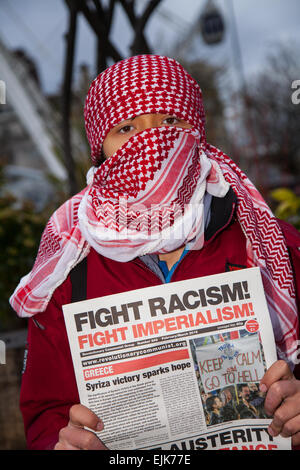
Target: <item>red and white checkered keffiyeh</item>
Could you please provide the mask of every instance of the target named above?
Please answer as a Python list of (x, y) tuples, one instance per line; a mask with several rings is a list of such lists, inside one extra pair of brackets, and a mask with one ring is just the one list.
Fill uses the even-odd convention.
[(98, 168), (93, 168), (89, 175), (90, 189), (84, 195), (78, 211), (80, 229), (84, 237), (95, 250), (105, 256), (118, 261), (125, 262), (147, 253), (165, 253), (170, 252), (192, 240), (199, 250), (204, 244), (204, 196), (206, 192), (219, 197), (224, 197), (229, 188), (216, 161), (209, 160), (201, 149), (199, 132), (194, 129), (181, 129), (174, 127), (159, 127), (148, 129), (131, 137), (117, 152)]
[[(298, 319), (293, 276), (286, 244), (280, 228), (267, 205), (255, 187), (229, 157), (206, 142), (204, 126), (205, 120), (201, 91), (195, 80), (174, 60), (166, 57), (146, 55), (126, 59), (110, 67), (93, 81), (86, 100), (85, 113), (86, 130), (91, 149), (91, 154), (94, 165), (88, 175), (88, 186), (80, 193), (69, 200), (53, 214), (43, 233), (36, 261), (31, 272), (21, 280), (10, 300), (12, 306), (20, 316), (30, 316), (45, 310), (54, 291), (67, 277), (71, 269), (87, 255), (91, 245), (109, 257), (110, 252), (131, 259), (140, 253), (171, 251), (177, 245), (169, 240), (157, 242), (149, 239), (149, 221), (154, 220), (154, 232), (158, 233), (164, 231), (164, 206), (153, 209), (155, 216), (149, 217), (149, 206), (155, 201), (168, 203), (168, 229), (183, 220), (190, 225), (190, 231), (185, 231), (185, 242), (194, 237), (201, 239), (202, 227), (201, 210), (189, 217), (184, 204), (201, 202), (204, 190), (213, 192), (215, 187), (217, 196), (225, 195), (227, 182), (231, 185), (237, 197), (237, 217), (247, 240), (248, 266), (260, 266), (279, 353), (290, 360), (297, 346)], [(148, 130), (136, 135), (100, 167), (96, 167), (101, 156), (102, 143), (109, 130), (123, 120), (146, 113), (163, 113), (172, 115), (189, 122), (194, 128), (187, 130), (167, 127)], [(181, 178), (177, 178), (169, 171), (173, 155), (175, 166), (180, 164)], [(168, 188), (158, 184), (165, 175)], [(116, 242), (127, 228), (118, 250)], [(127, 205), (120, 205), (123, 196), (127, 196)], [(138, 237), (135, 250), (132, 235)], [(141, 212), (135, 205), (138, 201), (142, 206)], [(140, 144), (142, 151), (136, 152)], [(147, 164), (143, 159), (147, 154)], [(169, 148), (164, 151), (164, 144)]]

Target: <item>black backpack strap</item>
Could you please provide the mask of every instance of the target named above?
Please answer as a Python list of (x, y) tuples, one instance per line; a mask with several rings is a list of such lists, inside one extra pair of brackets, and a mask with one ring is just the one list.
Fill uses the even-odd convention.
[(87, 255), (83, 260), (72, 269), (70, 273), (70, 277), (72, 286), (72, 291), (71, 302), (76, 302), (86, 300), (87, 294)]

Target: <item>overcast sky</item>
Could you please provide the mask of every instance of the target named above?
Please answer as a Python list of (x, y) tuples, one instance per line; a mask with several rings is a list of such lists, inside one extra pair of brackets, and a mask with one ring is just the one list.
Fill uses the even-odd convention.
[[(13, 48), (22, 47), (36, 60), (44, 90), (48, 93), (58, 91), (63, 75), (64, 51), (64, 34), (67, 30), (67, 10), (63, 0), (0, 0), (0, 34), (6, 45)], [(300, 0), (233, 0), (234, 8), (244, 67), (247, 78), (251, 80), (251, 74), (263, 68), (268, 53), (274, 49), (276, 43), (290, 43), (295, 50), (295, 56), (300, 49), (300, 30), (299, 26)], [(162, 0), (161, 4), (152, 16), (146, 30), (147, 36), (154, 53), (170, 55), (175, 53), (180, 42), (191, 29), (206, 4), (206, 0)], [(195, 37), (186, 53), (192, 59), (201, 58), (233, 66), (233, 57), (231, 37), (232, 27), (229, 5), (229, 0), (215, 0), (215, 4), (221, 9), (227, 27), (225, 39), (219, 46), (206, 46), (201, 37)], [(93, 66), (95, 57), (94, 36), (84, 19), (80, 18), (79, 34), (77, 38), (75, 71), (78, 72), (80, 63), (86, 63)], [(112, 40), (124, 57), (129, 55), (129, 46), (132, 32), (119, 6), (113, 25)], [(138, 0), (139, 9), (143, 9), (147, 0)]]

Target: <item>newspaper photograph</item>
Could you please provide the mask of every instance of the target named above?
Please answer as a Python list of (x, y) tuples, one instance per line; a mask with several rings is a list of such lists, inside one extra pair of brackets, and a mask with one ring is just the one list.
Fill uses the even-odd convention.
[(277, 359), (272, 327), (266, 302), (259, 267), (241, 270), (165, 284), (65, 305), (63, 309), (80, 399), (81, 403), (91, 409), (104, 423), (104, 430), (96, 434), (110, 450), (291, 450), (291, 438), (271, 437), (267, 431), (271, 418), (266, 415), (264, 409), (264, 396), (259, 389), (259, 383), (265, 372)]

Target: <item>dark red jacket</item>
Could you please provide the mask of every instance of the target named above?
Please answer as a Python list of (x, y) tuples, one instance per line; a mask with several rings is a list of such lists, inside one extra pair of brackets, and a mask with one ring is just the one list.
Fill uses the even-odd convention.
[[(27, 441), (29, 449), (52, 449), (58, 440), (59, 430), (67, 424), (69, 408), (75, 403), (79, 403), (79, 399), (62, 311), (62, 305), (70, 303), (72, 291), (70, 275), (63, 284), (57, 288), (45, 312), (37, 314), (29, 320), (28, 333), (28, 350), (25, 370), (23, 374), (21, 392), (21, 410), (23, 415)], [(234, 219), (234, 200), (229, 201), (225, 208), (217, 205), (214, 209), (214, 216), (206, 231), (204, 247), (199, 251), (189, 251), (176, 268), (172, 277), (172, 282), (220, 273), (230, 269), (246, 267), (246, 259), (245, 238), (238, 223)], [(99, 255), (92, 249), (87, 259), (87, 299), (163, 284), (161, 279), (155, 274), (138, 258), (126, 263), (117, 262)], [(300, 268), (299, 233), (287, 224), (282, 224), (292, 255), (293, 266), (298, 275), (298, 294), (300, 299)], [(214, 221), (218, 219), (218, 226)]]

